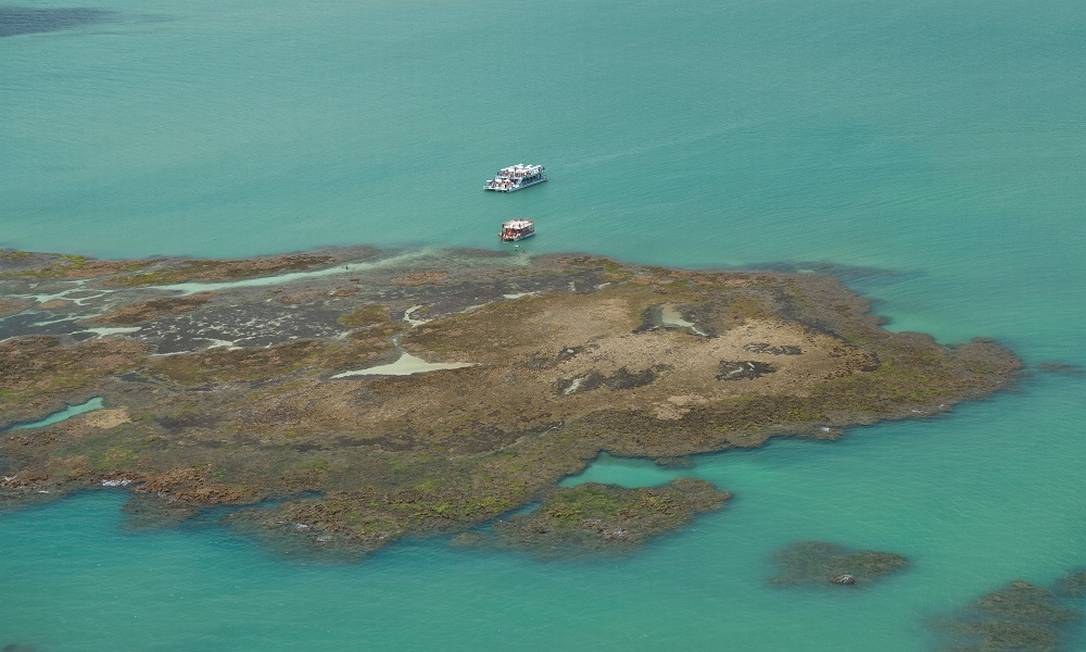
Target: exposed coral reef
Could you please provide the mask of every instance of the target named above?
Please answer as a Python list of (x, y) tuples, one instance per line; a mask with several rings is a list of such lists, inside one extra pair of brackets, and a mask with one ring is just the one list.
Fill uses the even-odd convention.
[(590, 553), (625, 551), (690, 521), (699, 513), (720, 509), (730, 497), (729, 493), (717, 490), (713, 485), (703, 480), (680, 478), (664, 486), (632, 489), (594, 483), (559, 489), (549, 493), (537, 509), (525, 514), (514, 515), (495, 524), (492, 534), (461, 538), (460, 543), (487, 545), (526, 550), (545, 558), (567, 557)]
[[(628, 265), (586, 256), (527, 257), (483, 252), (382, 252), (348, 249), (238, 261), (183, 260), (101, 261), (74, 256), (0, 251), (0, 299), (25, 309), (0, 321), (0, 425), (31, 420), (100, 395), (112, 417), (84, 414), (44, 428), (0, 433), (0, 501), (15, 504), (109, 483), (171, 503), (168, 521), (212, 506), (280, 502), (234, 519), (301, 535), (315, 543), (372, 550), (408, 535), (464, 531), (547, 495), (561, 477), (580, 471), (601, 452), (663, 459), (761, 444), (774, 435), (833, 437), (842, 427), (933, 414), (1004, 387), (1019, 366), (1015, 356), (985, 339), (948, 348), (921, 334), (885, 332), (863, 301), (831, 277), (749, 272), (698, 272)], [(464, 363), (472, 366), (396, 376), (346, 373), (395, 362), (406, 352), (426, 362)]]

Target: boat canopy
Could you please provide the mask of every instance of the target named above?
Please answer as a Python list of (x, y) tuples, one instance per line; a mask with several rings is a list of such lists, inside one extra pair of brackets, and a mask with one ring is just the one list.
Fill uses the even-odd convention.
[(544, 168), (541, 164), (529, 164), (520, 163), (502, 168), (498, 173), (498, 178), (517, 178), (529, 176), (534, 176), (543, 172)]

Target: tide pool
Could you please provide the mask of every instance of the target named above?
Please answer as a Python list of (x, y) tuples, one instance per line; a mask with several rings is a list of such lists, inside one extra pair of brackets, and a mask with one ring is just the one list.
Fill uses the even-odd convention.
[(352, 377), (377, 375), (400, 376), (444, 370), (450, 370), (474, 366), (473, 363), (448, 362), (444, 363), (429, 362), (405, 352), (392, 363), (343, 372), (332, 376), (333, 379), (338, 379)]
[(84, 413), (104, 408), (103, 398), (99, 397), (94, 397), (82, 403), (74, 405), (70, 405), (64, 409), (52, 413), (37, 421), (22, 423), (16, 423), (6, 428), (0, 429), (0, 433), (9, 430), (21, 430), (41, 428), (61, 422)]
[[(0, 571), (9, 599), (0, 611), (0, 643), (34, 644), (45, 650), (155, 649), (552, 649), (917, 650), (933, 646), (930, 621), (1017, 577), (1044, 584), (1086, 560), (1084, 376), (1037, 372), (1041, 361), (1086, 365), (1081, 326), (1086, 320), (1086, 121), (1086, 5), (1071, 0), (754, 2), (569, 0), (515, 5), (490, 1), (331, 3), (75, 0), (65, 6), (111, 10), (90, 25), (0, 38), (0, 246), (122, 257), (154, 255), (239, 256), (338, 245), (494, 247), (499, 222), (519, 214), (535, 217), (540, 236), (521, 244), (521, 252), (585, 251), (635, 261), (688, 267), (836, 264), (895, 330), (922, 330), (947, 343), (992, 336), (1022, 355), (1028, 372), (1015, 387), (937, 418), (850, 430), (838, 443), (779, 440), (761, 450), (698, 457), (691, 469), (665, 470), (644, 461), (603, 459), (577, 478), (633, 485), (661, 483), (682, 473), (704, 478), (736, 494), (725, 509), (620, 561), (541, 562), (516, 554), (452, 550), (441, 540), (404, 542), (354, 566), (283, 558), (214, 525), (135, 533), (123, 527), (121, 491), (99, 491), (0, 516)], [(862, 593), (768, 588), (773, 550), (805, 538), (902, 553), (913, 561), (910, 570)], [(482, 181), (503, 165), (523, 160), (544, 162), (552, 181), (508, 196), (481, 192)], [(1086, 646), (1077, 629), (1067, 649)]]
[(373, 262), (357, 262), (327, 267), (309, 271), (296, 272), (228, 281), (214, 282), (190, 282), (148, 287), (155, 289), (179, 292), (183, 296), (204, 292), (214, 292), (238, 288), (264, 287), (282, 285), (327, 276), (344, 275), (363, 270), (373, 269), (426, 257), (429, 252), (425, 250), (418, 250), (402, 254), (389, 256)]

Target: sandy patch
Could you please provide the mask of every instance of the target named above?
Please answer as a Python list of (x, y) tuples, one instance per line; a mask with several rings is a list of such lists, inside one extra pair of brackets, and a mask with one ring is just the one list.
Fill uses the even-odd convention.
[(116, 427), (130, 421), (128, 411), (122, 408), (101, 410), (88, 413), (83, 418), (84, 423), (90, 427), (100, 429), (108, 429)]

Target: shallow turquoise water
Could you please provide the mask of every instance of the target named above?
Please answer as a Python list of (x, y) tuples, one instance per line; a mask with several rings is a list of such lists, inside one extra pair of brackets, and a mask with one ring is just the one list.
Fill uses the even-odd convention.
[(0, 432), (7, 430), (17, 430), (41, 428), (61, 422), (78, 415), (103, 408), (103, 401), (101, 397), (94, 397), (82, 403), (75, 405), (70, 405), (64, 409), (52, 413), (41, 419), (35, 421), (22, 423), (16, 423), (5, 428), (0, 428)]
[[(928, 331), (947, 343), (987, 334), (1009, 344), (1031, 365), (1048, 359), (1086, 365), (1081, 325), (1086, 321), (1086, 164), (1086, 5), (1072, 1), (829, 1), (553, 2), (521, 5), (493, 2), (172, 3), (104, 0), (123, 20), (70, 31), (0, 39), (0, 245), (117, 256), (163, 253), (233, 256), (335, 244), (494, 246), (496, 223), (518, 213), (537, 217), (541, 235), (523, 247), (531, 251), (584, 250), (634, 260), (693, 266), (815, 261), (873, 269), (846, 276), (896, 328)], [(1086, 565), (1085, 379), (1038, 373), (1010, 391), (936, 419), (858, 429), (836, 444), (781, 441), (760, 451), (704, 457), (691, 472), (736, 492), (729, 508), (622, 561), (541, 563), (516, 555), (452, 551), (440, 541), (399, 545), (357, 566), (288, 562), (213, 526), (134, 534), (120, 529), (121, 492), (100, 492), (0, 517), (5, 603), (0, 610), (0, 640), (38, 644), (44, 649), (478, 649), (919, 649), (931, 643), (927, 621), (1014, 577), (1047, 582), (1072, 565)], [(768, 557), (776, 547), (809, 537), (896, 551), (914, 559), (912, 570), (864, 593), (770, 590)], [(478, 186), (494, 169), (520, 159), (546, 162), (553, 181), (510, 197), (483, 194)], [(633, 484), (666, 481), (670, 474), (638, 462), (605, 459), (584, 477)], [(503, 72), (522, 51), (536, 56), (527, 72)]]

